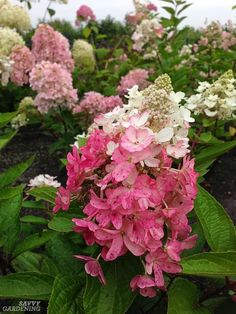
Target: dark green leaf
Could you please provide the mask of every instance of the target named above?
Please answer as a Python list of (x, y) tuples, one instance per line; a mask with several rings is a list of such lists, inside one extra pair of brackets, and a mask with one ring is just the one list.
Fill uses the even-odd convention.
[(24, 273), (19, 273), (11, 274), (4, 276), (0, 276), (0, 297), (5, 298), (21, 299), (44, 300), (48, 300), (51, 292), (54, 278), (46, 274), (42, 274), (35, 272), (26, 272)]
[(0, 113), (0, 128), (1, 128), (8, 124), (17, 114), (17, 112), (10, 112), (8, 113)]
[[(8, 252), (10, 252), (13, 248), (15, 243), (18, 239), (20, 231), (20, 217), (19, 217), (22, 201), (22, 188), (20, 191), (18, 187), (16, 187), (17, 193), (13, 197), (6, 199), (0, 199), (0, 243), (4, 246), (4, 250)], [(13, 188), (12, 191), (14, 191)]]
[(33, 196), (38, 200), (44, 200), (49, 202), (53, 204), (55, 203), (55, 201), (56, 193), (57, 189), (53, 187), (49, 187), (50, 186), (46, 187), (38, 187), (31, 189), (27, 192), (28, 194)]
[(188, 257), (182, 259), (181, 264), (183, 268), (183, 274), (189, 275), (193, 275), (207, 277), (215, 277), (236, 276), (236, 251), (234, 252), (223, 252), (219, 253), (214, 252), (202, 253), (198, 254)]
[(51, 239), (56, 236), (56, 232), (50, 231), (52, 230), (46, 230), (48, 231), (44, 231), (41, 233), (37, 233), (29, 236), (20, 242), (16, 247), (13, 253), (14, 258), (15, 257), (20, 254), (26, 251), (29, 251), (43, 245)]
[(32, 156), (27, 160), (10, 168), (4, 172), (0, 174), (0, 188), (1, 188), (10, 184), (14, 182), (30, 167), (34, 160), (35, 156)]
[(49, 221), (48, 226), (49, 228), (58, 232), (71, 232), (73, 230), (74, 224), (71, 219), (66, 218), (62, 217), (54, 216), (50, 222)]
[(22, 222), (25, 223), (40, 224), (47, 224), (48, 222), (48, 220), (44, 218), (37, 216), (31, 215), (27, 215), (20, 218), (21, 223)]
[(199, 290), (196, 285), (186, 279), (178, 278), (173, 282), (168, 292), (168, 314), (210, 314), (211, 312), (206, 308), (202, 306), (200, 306), (199, 301), (199, 297), (200, 293)]
[(49, 301), (48, 310), (47, 314), (73, 314), (77, 313), (81, 314), (83, 313), (82, 296), (82, 289), (85, 283), (84, 277), (79, 276), (69, 275), (65, 276), (59, 274), (55, 279), (53, 287), (52, 294)]
[(234, 224), (222, 206), (218, 203), (216, 199), (200, 186), (199, 185), (199, 190), (195, 201), (195, 205), (194, 209), (197, 216), (200, 222), (206, 239), (210, 247), (213, 251), (224, 252), (231, 250), (236, 250), (236, 236)]

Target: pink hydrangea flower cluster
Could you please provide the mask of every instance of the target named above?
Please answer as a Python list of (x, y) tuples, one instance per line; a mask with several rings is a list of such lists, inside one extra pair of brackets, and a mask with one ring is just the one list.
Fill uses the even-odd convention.
[(227, 24), (223, 26), (218, 22), (213, 22), (208, 25), (204, 28), (201, 29), (202, 35), (198, 43), (200, 47), (201, 46), (204, 46), (212, 48), (218, 48), (226, 50), (228, 50), (232, 47), (236, 45), (236, 31), (232, 21), (229, 20)]
[(61, 66), (65, 67), (69, 72), (72, 72), (74, 68), (74, 63), (70, 49), (69, 42), (60, 32), (56, 31), (50, 26), (46, 24), (40, 24), (36, 30), (32, 38), (32, 52), (34, 55), (37, 63), (40, 63), (42, 61), (48, 61), (61, 64)]
[(128, 72), (128, 74), (122, 77), (120, 81), (119, 85), (117, 88), (117, 93), (118, 91), (119, 95), (123, 95), (127, 94), (128, 90), (129, 89), (133, 87), (134, 85), (138, 85), (140, 90), (142, 90), (148, 86), (150, 84), (148, 80), (147, 80), (149, 75), (148, 71), (143, 69), (136, 69)]
[(87, 92), (82, 100), (79, 105), (77, 105), (74, 109), (74, 113), (86, 112), (92, 116), (93, 117), (101, 113), (105, 113), (110, 111), (116, 107), (121, 105), (122, 101), (120, 97), (118, 96), (112, 96), (106, 97), (101, 94), (97, 92), (91, 91), (92, 92)]
[(77, 16), (76, 25), (79, 26), (82, 20), (82, 22), (87, 22), (91, 20), (95, 21), (96, 20), (96, 16), (95, 16), (93, 11), (89, 6), (85, 5), (81, 5), (79, 9), (78, 9), (76, 13)]
[[(77, 199), (85, 204), (83, 211), (85, 217), (81, 219), (72, 219), (75, 224), (74, 231), (82, 234), (87, 245), (91, 246), (95, 244), (101, 247), (101, 251), (97, 258), (80, 255), (74, 256), (86, 263), (85, 268), (86, 272), (92, 276), (97, 276), (102, 284), (106, 282), (99, 261), (100, 257), (105, 261), (112, 261), (129, 252), (141, 259), (144, 266), (143, 273), (137, 275), (131, 280), (130, 285), (132, 290), (138, 289), (143, 296), (154, 297), (157, 293), (157, 289), (165, 289), (164, 273), (173, 274), (181, 272), (180, 260), (182, 251), (191, 248), (195, 245), (196, 235), (190, 235), (191, 231), (187, 215), (192, 210), (197, 191), (196, 185), (197, 175), (194, 169), (194, 161), (189, 158), (185, 150), (182, 155), (184, 161), (176, 167), (172, 157), (168, 155), (167, 145), (173, 135), (168, 135), (170, 127), (181, 130), (181, 123), (188, 124), (185, 119), (186, 113), (181, 117), (180, 95), (173, 92), (167, 76), (163, 76), (141, 93), (135, 87), (130, 91), (128, 104), (115, 108), (112, 112), (98, 116), (94, 122), (93, 131), (89, 134), (87, 144), (79, 149), (74, 145), (72, 152), (67, 155), (67, 178), (66, 188), (59, 188), (55, 202), (54, 213), (60, 209), (67, 210), (70, 205), (70, 199)], [(166, 103), (172, 107), (171, 113), (162, 125), (161, 129), (157, 130), (163, 120), (161, 115), (156, 125), (153, 119), (153, 103), (154, 95), (159, 99), (166, 94)], [(176, 118), (172, 117), (173, 112), (177, 113)], [(177, 114), (181, 118), (177, 122)], [(154, 106), (159, 107), (157, 101)], [(164, 101), (159, 109), (163, 107)], [(173, 146), (178, 145), (177, 141)]]
[(70, 73), (58, 63), (52, 63), (48, 61), (43, 61), (34, 67), (30, 74), (30, 84), (33, 90), (37, 91), (37, 95), (35, 99), (34, 103), (38, 110), (42, 113), (47, 113), (51, 109), (60, 107), (65, 108), (72, 110), (74, 106), (78, 99), (76, 89), (73, 89), (72, 81), (72, 77)]
[(25, 46), (21, 47), (22, 46), (18, 46), (14, 47), (11, 53), (10, 58), (13, 63), (11, 74), (11, 81), (17, 85), (21, 86), (28, 83), (29, 81), (29, 74), (31, 71), (35, 64), (35, 59), (33, 55), (29, 49)]

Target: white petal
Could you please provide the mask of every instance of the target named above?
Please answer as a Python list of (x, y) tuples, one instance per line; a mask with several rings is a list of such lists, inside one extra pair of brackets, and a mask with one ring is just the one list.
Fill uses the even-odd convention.
[(156, 134), (156, 141), (161, 143), (170, 141), (172, 138), (174, 134), (174, 131), (172, 127), (166, 127)]

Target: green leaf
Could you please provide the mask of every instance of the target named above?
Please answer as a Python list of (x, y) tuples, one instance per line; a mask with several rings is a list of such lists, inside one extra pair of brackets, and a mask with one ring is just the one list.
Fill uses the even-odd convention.
[(5, 147), (6, 144), (16, 135), (17, 131), (13, 131), (15, 132), (11, 132), (7, 134), (0, 136), (0, 150)]
[(106, 285), (101, 285), (97, 278), (95, 278), (88, 276), (87, 281), (86, 287), (84, 295), (84, 309), (86, 314), (99, 314), (103, 313), (110, 314), (120, 314), (126, 312), (133, 301), (135, 295), (130, 289), (130, 280), (141, 271), (139, 260), (135, 257), (130, 255), (128, 255), (121, 257), (117, 260), (110, 263), (105, 263), (103, 267), (104, 274), (107, 282)]
[(196, 285), (186, 279), (178, 278), (173, 282), (168, 292), (168, 314), (204, 314), (209, 314), (211, 313), (208, 309), (204, 307), (199, 305), (199, 297), (200, 293), (199, 290)]
[(0, 128), (4, 127), (6, 125), (16, 116), (18, 112), (9, 112), (7, 113), (0, 113)]
[[(18, 239), (20, 231), (20, 218), (19, 216), (21, 207), (22, 199), (22, 188), (20, 191), (18, 187), (15, 188), (17, 192), (13, 197), (6, 199), (0, 199), (0, 242), (3, 246), (5, 251), (10, 252), (13, 248), (15, 243)], [(11, 190), (14, 191), (14, 189)]]
[(185, 250), (182, 254), (183, 257), (192, 256), (190, 255), (196, 254), (202, 252), (202, 250), (204, 247), (206, 241), (204, 235), (200, 222), (197, 222), (192, 225), (191, 226), (192, 230), (191, 234), (197, 234), (198, 237), (197, 238), (196, 245), (191, 249)]
[(20, 254), (26, 251), (29, 251), (38, 247), (44, 244), (57, 235), (56, 234), (54, 231), (48, 230), (46, 231), (41, 232), (43, 233), (37, 233), (29, 236), (19, 243), (16, 247), (13, 253), (14, 258), (15, 257)]
[(193, 4), (191, 3), (184, 5), (177, 13), (177, 15), (179, 15), (185, 10)]
[[(78, 274), (84, 267), (84, 263), (81, 262), (72, 257), (74, 256), (72, 255), (81, 254), (81, 248), (68, 239), (61, 235), (58, 235), (58, 236), (54, 238), (47, 242), (46, 247), (47, 255), (53, 259), (61, 273), (62, 274), (70, 275), (71, 273), (76, 274)], [(67, 267), (64, 266), (66, 265)]]
[(73, 230), (74, 224), (70, 219), (63, 217), (54, 216), (52, 220), (48, 223), (48, 226), (49, 228), (58, 232), (71, 232)]
[(10, 168), (4, 172), (0, 174), (0, 188), (1, 188), (10, 184), (14, 182), (30, 167), (34, 160), (35, 156), (32, 156), (27, 160)]
[(52, 289), (53, 282), (54, 278), (48, 275), (35, 272), (26, 272), (24, 273), (19, 273), (11, 274), (4, 276), (0, 276), (0, 297), (3, 298), (23, 299), (42, 300), (48, 300)]
[(50, 8), (47, 9), (47, 10), (49, 14), (51, 17), (55, 15), (56, 13), (56, 11)]
[(194, 209), (202, 227), (205, 237), (210, 247), (214, 251), (223, 252), (232, 250), (236, 250), (236, 236), (234, 224), (222, 206), (217, 201), (213, 196), (208, 193), (205, 189), (198, 185), (199, 190), (195, 201), (195, 205)]
[(84, 278), (80, 276), (68, 275), (69, 276), (58, 275), (55, 279), (51, 296), (49, 301), (48, 310), (47, 314), (73, 314), (78, 313), (83, 314), (82, 297), (81, 292), (83, 287), (85, 283)]
[(189, 257), (184, 258), (180, 261), (183, 268), (183, 274), (189, 275), (193, 275), (207, 277), (215, 277), (236, 276), (236, 251), (234, 252), (210, 252), (197, 254)]
[(236, 141), (230, 141), (232, 142), (227, 142), (219, 144), (213, 145), (204, 149), (198, 154), (197, 154), (195, 158), (196, 162), (196, 165), (198, 165), (206, 161), (209, 161), (210, 159), (214, 159), (225, 153), (230, 150), (236, 146)]
[(48, 274), (54, 277), (55, 276), (59, 273), (57, 266), (52, 259), (44, 255), (37, 253), (27, 251), (23, 253), (18, 256), (12, 261), (12, 265), (16, 271), (17, 272), (23, 272), (30, 271), (44, 273)]
[(45, 209), (45, 205), (43, 204), (41, 203), (43, 202), (38, 201), (40, 202), (32, 201), (23, 201), (22, 206), (23, 208), (38, 209)]
[(90, 29), (92, 28), (86, 27), (83, 29), (83, 36), (87, 39), (90, 35), (92, 30)]
[(0, 200), (5, 200), (13, 197), (20, 193), (22, 193), (24, 186), (25, 185), (18, 185), (20, 186), (12, 187), (5, 187), (0, 189)]
[(164, 7), (161, 8), (163, 9), (167, 12), (172, 16), (176, 15), (175, 14), (175, 10), (173, 8), (164, 6)]
[(25, 223), (40, 224), (47, 224), (48, 222), (48, 220), (42, 217), (31, 215), (27, 215), (20, 218), (21, 223), (22, 222)]
[(57, 188), (47, 186), (49, 187), (44, 186), (46, 187), (38, 187), (31, 189), (27, 192), (29, 195), (33, 196), (38, 200), (44, 200), (49, 202), (53, 204), (55, 203), (55, 200)]

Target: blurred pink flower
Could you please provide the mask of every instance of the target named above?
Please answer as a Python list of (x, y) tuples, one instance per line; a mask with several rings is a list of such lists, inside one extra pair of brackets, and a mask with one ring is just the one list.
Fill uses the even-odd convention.
[(147, 70), (141, 69), (137, 69), (129, 71), (129, 73), (121, 78), (119, 85), (117, 88), (119, 95), (123, 95), (127, 93), (129, 91), (127, 90), (131, 88), (135, 85), (137, 85), (139, 86), (139, 90), (141, 90), (145, 88), (149, 85), (148, 78), (149, 73)]
[(60, 32), (56, 31), (50, 26), (46, 24), (40, 24), (36, 30), (32, 38), (32, 52), (35, 57), (36, 62), (39, 63), (43, 61), (48, 61), (59, 64), (70, 72), (72, 72), (74, 68), (74, 61), (73, 61), (68, 39), (63, 36)]
[(72, 81), (72, 77), (70, 73), (64, 68), (60, 64), (54, 63), (47, 61), (43, 61), (34, 67), (30, 74), (30, 84), (33, 90), (37, 91), (38, 95), (36, 96), (34, 104), (41, 113), (47, 113), (51, 109), (57, 109), (58, 107), (65, 108), (72, 110), (74, 106), (78, 99), (77, 94), (77, 90), (73, 88)]
[(29, 81), (29, 74), (32, 69), (33, 68), (35, 63), (35, 59), (33, 55), (30, 50), (26, 46), (22, 47), (21, 46), (17, 46), (15, 47), (14, 47), (10, 56), (10, 59), (14, 62), (12, 68), (11, 77), (11, 81), (16, 84), (16, 85), (21, 86), (28, 83)]

